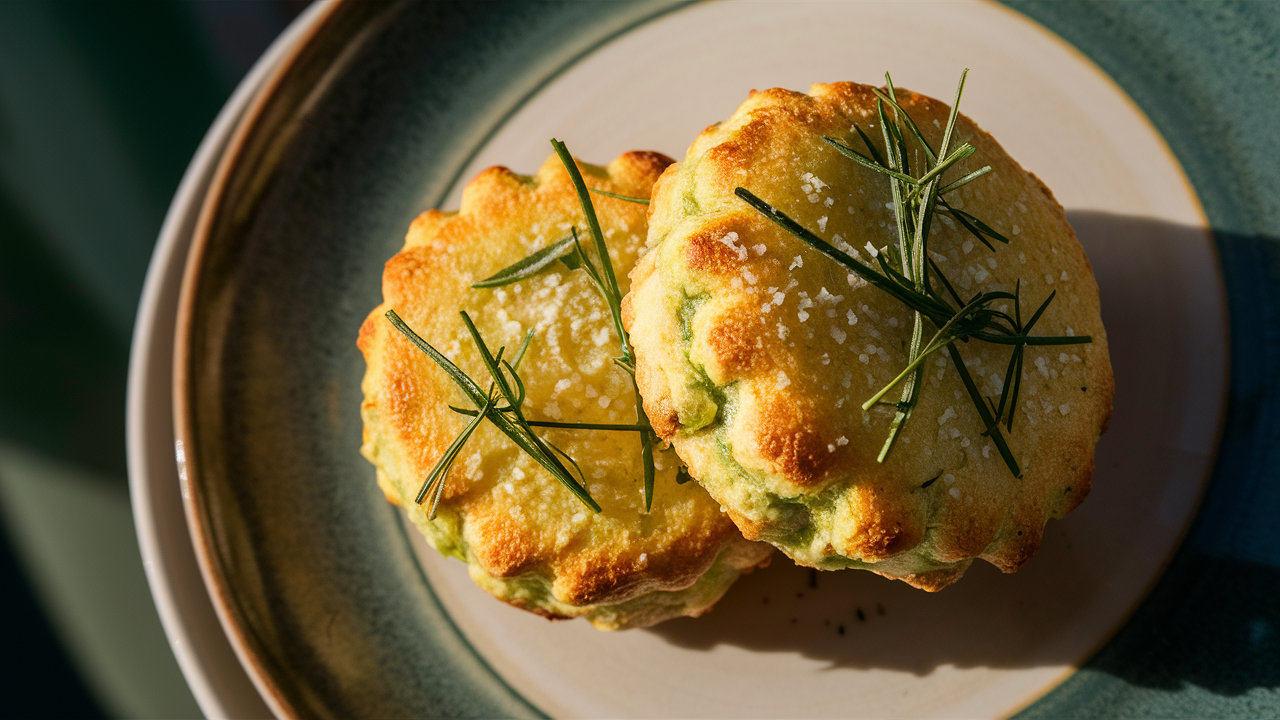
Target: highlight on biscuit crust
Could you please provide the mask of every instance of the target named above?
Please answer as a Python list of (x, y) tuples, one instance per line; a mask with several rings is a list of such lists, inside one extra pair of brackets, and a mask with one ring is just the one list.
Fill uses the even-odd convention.
[[(1033, 556), (1048, 518), (1062, 516), (1082, 501), (1090, 487), (1094, 447), (1110, 415), (1113, 381), (1091, 267), (1053, 195), (972, 121), (960, 114), (950, 148), (972, 143), (973, 153), (940, 175), (945, 186), (987, 165), (989, 174), (947, 192), (952, 212), (938, 213), (927, 233), (927, 261), (954, 287), (930, 286), (954, 310), (982, 293), (994, 293), (989, 310), (1008, 317), (1031, 312), (1053, 296), (1036, 322), (1034, 335), (1091, 338), (1088, 344), (1024, 346), (1016, 407), (1000, 409), (1016, 347), (963, 338), (924, 360), (913, 404), (894, 392), (864, 411), (862, 405), (890, 383), (913, 359), (914, 308), (779, 226), (779, 215), (793, 220), (841, 255), (882, 273), (904, 268), (891, 182), (868, 162), (853, 162), (825, 137), (879, 159), (898, 148), (915, 178), (933, 163), (902, 120), (898, 136), (881, 120), (874, 88), (853, 83), (815, 84), (808, 95), (777, 89), (754, 93), (730, 118), (703, 131), (683, 161), (669, 168), (653, 191), (648, 249), (633, 273), (626, 320), (637, 354), (637, 377), (650, 420), (749, 538), (769, 541), (802, 565), (826, 569), (863, 568), (933, 591), (957, 580), (976, 557), (1011, 573)], [(939, 101), (898, 88), (896, 100), (932, 148), (940, 147), (951, 109)], [(1009, 243), (990, 243), (970, 231), (974, 216)], [(776, 217), (744, 201), (745, 194), (762, 199)], [(911, 413), (896, 436), (891, 431), (903, 406)], [(892, 452), (880, 457), (887, 435), (897, 437)], [(990, 415), (1015, 419), (1011, 426), (986, 422)], [(941, 328), (924, 321), (925, 340)]]
[[(596, 515), (490, 423), (480, 423), (444, 480), (435, 519), (414, 499), (439, 458), (470, 418), (449, 408), (470, 406), (446, 374), (383, 317), (389, 309), (472, 378), (488, 378), (458, 311), (466, 310), (492, 351), (505, 346), (510, 359), (530, 329), (534, 336), (518, 369), (527, 394), (523, 413), (533, 420), (599, 423), (635, 423), (635, 402), (630, 378), (612, 362), (620, 347), (607, 309), (585, 275), (559, 263), (534, 276), (498, 288), (472, 289), (472, 284), (558, 240), (584, 219), (565, 166), (553, 155), (532, 178), (495, 166), (468, 183), (458, 213), (428, 211), (413, 222), (402, 251), (387, 263), (383, 279), (384, 303), (372, 312), (360, 329), (359, 344), (369, 366), (363, 382), (364, 455), (376, 466), (378, 482), (389, 501), (403, 507), (434, 548), (467, 563), (473, 580), (503, 601), (552, 619), (584, 617), (601, 629), (636, 627), (707, 610), (740, 574), (768, 560), (769, 546), (745, 540), (717, 503), (698, 484), (677, 482), (680, 461), (672, 450), (657, 450), (653, 508), (646, 512), (638, 433), (549, 428), (538, 434), (576, 460), (591, 496), (604, 510)], [(646, 229), (645, 206), (600, 194), (593, 200), (622, 292), (628, 291), (626, 274), (642, 252)], [(590, 188), (643, 199), (670, 160), (653, 152), (624, 154), (605, 168), (578, 164)]]

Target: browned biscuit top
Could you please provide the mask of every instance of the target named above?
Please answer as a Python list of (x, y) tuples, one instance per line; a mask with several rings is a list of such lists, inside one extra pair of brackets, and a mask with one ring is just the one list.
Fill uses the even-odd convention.
[[(929, 240), (930, 257), (965, 299), (981, 291), (1019, 289), (1024, 319), (1056, 292), (1034, 335), (1092, 335), (1092, 344), (1028, 348), (1014, 428), (1004, 434), (1024, 474), (1016, 479), (999, 455), (945, 350), (928, 359), (918, 404), (894, 450), (883, 463), (877, 461), (895, 411), (885, 403), (862, 412), (861, 405), (907, 366), (914, 315), (905, 305), (780, 229), (733, 194), (743, 186), (849, 255), (876, 267), (875, 253), (898, 241), (889, 182), (880, 174), (846, 159), (822, 139), (827, 135), (866, 153), (854, 125), (880, 143), (875, 98), (868, 85), (815, 84), (808, 95), (778, 89), (756, 92), (728, 119), (699, 135), (685, 160), (668, 169), (653, 192), (648, 253), (633, 272), (627, 319), (638, 357), (637, 375), (648, 414), (711, 494), (723, 503), (748, 537), (769, 540), (801, 563), (823, 568), (864, 567), (933, 590), (955, 580), (975, 556), (1012, 572), (1037, 549), (1046, 518), (1064, 515), (1088, 494), (1095, 446), (1110, 414), (1113, 382), (1092, 269), (1053, 195), (971, 120), (960, 115), (952, 148), (969, 141), (977, 152), (944, 175), (946, 183), (988, 164), (992, 173), (947, 195), (952, 206), (977, 216), (1012, 241), (989, 250), (943, 213), (937, 213)], [(959, 346), (965, 364), (984, 396), (998, 402), (1012, 348), (972, 340)], [(936, 148), (950, 109), (940, 102), (899, 88), (897, 99)], [(908, 157), (917, 175), (925, 160), (917, 145)], [(996, 307), (1014, 315), (1011, 300)], [(926, 322), (925, 339), (937, 330)]]
[[(510, 358), (530, 328), (536, 334), (519, 369), (528, 395), (524, 411), (529, 420), (635, 423), (635, 396), (628, 377), (611, 360), (621, 353), (606, 306), (585, 275), (562, 266), (515, 284), (493, 289), (471, 289), (470, 285), (568, 234), (571, 224), (585, 228), (574, 187), (559, 160), (553, 155), (534, 177), (521, 177), (500, 166), (484, 171), (466, 186), (459, 213), (428, 211), (413, 221), (403, 250), (387, 263), (383, 279), (384, 303), (372, 312), (360, 330), (359, 345), (369, 365), (364, 381), (365, 454), (378, 468), (379, 483), (391, 502), (402, 505), (436, 548), (468, 562), (475, 580), (503, 600), (551, 617), (585, 616), (603, 627), (624, 627), (705, 610), (739, 573), (767, 557), (767, 546), (746, 542), (715, 501), (694, 483), (676, 484), (678, 458), (669, 450), (656, 453), (657, 477), (653, 510), (645, 512), (640, 446), (637, 433), (546, 429), (538, 435), (562, 449), (582, 467), (590, 493), (605, 511), (595, 515), (489, 422), (480, 425), (447, 478), (436, 521), (413, 498), (445, 449), (469, 420), (447, 406), (471, 407), (444, 372), (389, 324), (383, 313), (393, 308), (407, 324), (485, 387), (488, 376), (457, 312), (466, 309), (493, 352), (504, 346)], [(642, 251), (646, 225), (644, 205), (598, 195), (593, 198), (624, 293), (629, 285), (625, 275)], [(670, 160), (653, 152), (624, 154), (605, 168), (579, 165), (590, 188), (644, 198)], [(678, 602), (666, 597), (663, 608), (646, 608), (646, 594), (683, 592)], [(698, 584), (717, 563), (730, 571)]]

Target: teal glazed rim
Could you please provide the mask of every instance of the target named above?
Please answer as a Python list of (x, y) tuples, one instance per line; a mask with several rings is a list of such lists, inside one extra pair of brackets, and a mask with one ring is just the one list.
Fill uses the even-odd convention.
[[(404, 228), (418, 212), (440, 202), (478, 149), (531, 96), (581, 56), (679, 3), (377, 3), (340, 1), (247, 116), (228, 149), (196, 234), (180, 312), (175, 417), (190, 486), (189, 522), (228, 635), (274, 711), (281, 716), (539, 716), (541, 712), (500, 678), (460, 633), (423, 576), (402, 523), (383, 499), (348, 480), (369, 474), (352, 449), (360, 443), (358, 379), (364, 366), (352, 340), (366, 309), (378, 304), (377, 288), (364, 287), (396, 249)], [(1280, 531), (1272, 519), (1280, 514), (1280, 396), (1280, 283), (1280, 158), (1269, 142), (1280, 105), (1280, 3), (1013, 2), (1007, 4), (1063, 37), (1115, 79), (1160, 130), (1196, 189), (1214, 231), (1227, 287), (1231, 326), (1231, 384), (1226, 424), (1214, 475), (1195, 524), (1162, 579), (1126, 626), (1077, 672), (1020, 713), (1027, 717), (1280, 715)], [(310, 262), (285, 279), (260, 272), (265, 266), (304, 252), (320, 256), (333, 274), (314, 273)], [(284, 421), (252, 408), (283, 401), (297, 407), (297, 418)], [(342, 452), (306, 440), (306, 425), (323, 427)], [(335, 193), (336, 178), (364, 171), (369, 182)], [(287, 362), (294, 354), (323, 359), (315, 369)], [(226, 337), (236, 337), (244, 350), (219, 352)], [(306, 492), (310, 481), (325, 487), (325, 497)], [(305, 592), (333, 577), (326, 593)], [(413, 159), (435, 158), (430, 170)]]
[(1272, 141), (1280, 103), (1280, 4), (1235, 2), (1149, 3), (1013, 2), (1008, 4), (1061, 36), (1093, 60), (1131, 96), (1165, 138), (1195, 188), (1211, 224), (1227, 289), (1231, 344), (1228, 407), (1218, 458), (1202, 506), (1183, 544), (1152, 593), (1117, 635), (1077, 672), (1018, 716), (1023, 717), (1274, 717), (1280, 714), (1280, 526), (1274, 519), (1280, 515), (1280, 335), (1276, 330), (1280, 315), (1280, 155)]

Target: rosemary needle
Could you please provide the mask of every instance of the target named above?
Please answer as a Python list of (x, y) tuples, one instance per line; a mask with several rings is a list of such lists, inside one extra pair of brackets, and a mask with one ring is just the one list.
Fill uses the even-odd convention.
[(597, 189), (589, 188), (591, 193), (609, 197), (629, 202), (646, 205), (650, 205), (650, 200), (646, 198), (642, 198), (624, 195)]
[[(476, 289), (503, 286), (540, 274), (559, 262), (571, 270), (581, 270), (586, 274), (606, 305), (621, 347), (621, 355), (613, 361), (630, 376), (636, 406), (637, 420), (631, 425), (534, 421), (525, 420), (515, 404), (508, 401), (508, 406), (491, 411), (499, 414), (512, 413), (529, 428), (538, 427), (579, 430), (616, 431), (638, 432), (641, 444), (641, 458), (643, 468), (646, 512), (651, 509), (656, 471), (653, 454), (654, 436), (635, 379), (635, 358), (629, 335), (623, 327), (621, 307), (622, 296), (615, 271), (591, 197), (595, 194), (635, 203), (648, 204), (649, 200), (588, 188), (574, 160), (563, 142), (552, 139), (551, 144), (573, 183), (584, 218), (589, 242), (586, 248), (576, 226), (571, 227), (569, 235), (498, 271), (489, 277), (472, 285)], [(479, 411), (451, 408), (460, 414), (471, 415)], [(499, 389), (504, 389), (500, 377), (491, 370)]]
[[(445, 356), (411, 329), (394, 310), (388, 310), (386, 316), (393, 326), (442, 368), (454, 383), (480, 412), (477, 416), (487, 419), (527, 454), (546, 469), (587, 507), (598, 513), (601, 509), (583, 484), (573, 477), (556, 455), (561, 451), (538, 438), (520, 412), (505, 413), (495, 406), (492, 390), (486, 392), (469, 376)], [(499, 387), (510, 404), (513, 394), (509, 382), (502, 376), (504, 372), (509, 372), (514, 382), (522, 389), (514, 364), (508, 363), (498, 369), (496, 360), (488, 351), (476, 331), (473, 336), (486, 359), (486, 368), (490, 370), (495, 386)], [(424, 498), (433, 475), (446, 475), (451, 460), (448, 448), (433, 470), (418, 498)], [(474, 430), (472, 421), (459, 437), (464, 443)], [(462, 449), (460, 444), (453, 457)], [(518, 410), (518, 401), (512, 408)], [(468, 322), (469, 329), (475, 327)]]
[[(564, 165), (575, 187), (602, 272), (595, 269), (590, 259), (579, 247), (579, 255), (583, 268), (596, 278), (595, 283), (609, 309), (621, 347), (622, 356), (616, 360), (629, 373), (633, 390), (638, 424), (649, 425), (649, 421), (645, 413), (641, 396), (634, 376), (635, 361), (629, 335), (623, 326), (621, 315), (621, 295), (614, 270), (599, 222), (586, 185), (576, 164), (563, 142), (552, 139), (552, 146)], [(653, 435), (648, 432), (640, 432), (646, 511), (651, 510), (656, 471), (653, 454)], [(576, 227), (572, 232), (576, 240)], [(602, 274), (604, 282), (598, 279)]]
[[(992, 239), (1006, 245), (1010, 240), (970, 214), (951, 206), (943, 196), (990, 173), (989, 165), (941, 186), (943, 174), (976, 151), (969, 142), (950, 150), (958, 118), (958, 109), (968, 69), (961, 76), (939, 148), (935, 151), (897, 100), (891, 77), (886, 72), (886, 89), (874, 89), (883, 143), (883, 154), (861, 128), (853, 127), (869, 154), (863, 154), (837, 138), (823, 137), (824, 141), (842, 156), (882, 176), (889, 182), (898, 240), (896, 251), (876, 255), (878, 269), (847, 255), (745, 188), (736, 188), (734, 194), (778, 226), (907, 306), (915, 317), (906, 368), (862, 405), (864, 410), (882, 402), (885, 395), (901, 384), (902, 390), (888, 436), (878, 459), (883, 463), (918, 402), (923, 360), (945, 347), (984, 426), (983, 434), (990, 437), (1013, 476), (1021, 478), (1021, 471), (999, 428), (1003, 417), (1007, 431), (1012, 432), (1026, 346), (1091, 343), (1090, 336), (1034, 336), (1029, 333), (1057, 294), (1051, 292), (1026, 324), (1022, 324), (1020, 280), (1012, 293), (1000, 291), (977, 294), (965, 302), (946, 276), (928, 256), (928, 240), (935, 212), (944, 212), (993, 252)], [(971, 339), (1013, 347), (997, 403), (983, 397), (962, 361), (957, 342)], [(923, 174), (913, 176), (908, 161), (907, 137), (912, 138), (927, 160)], [(1013, 300), (1014, 316), (991, 308), (997, 300)], [(927, 344), (923, 342), (925, 322), (936, 328)], [(937, 279), (946, 295), (933, 286)]]

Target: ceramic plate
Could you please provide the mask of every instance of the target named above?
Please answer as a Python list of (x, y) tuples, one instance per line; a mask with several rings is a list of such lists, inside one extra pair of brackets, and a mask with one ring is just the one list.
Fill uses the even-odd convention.
[[(228, 147), (203, 208), (184, 282), (176, 348), (175, 421), (190, 494), (187, 509), (200, 564), (227, 634), (273, 711), (283, 715), (984, 716), (1013, 713), (1058, 683), (1112, 635), (1144, 597), (1175, 550), (1208, 477), (1226, 397), (1225, 301), (1212, 238), (1195, 192), (1159, 133), (1119, 87), (1083, 55), (1022, 15), (988, 4), (512, 5), (338, 4), (252, 107)], [(627, 633), (599, 634), (579, 623), (550, 624), (499, 605), (469, 585), (461, 566), (424, 551), (377, 490), (358, 450), (361, 359), (354, 347), (355, 329), (379, 299), (379, 272), (416, 213), (454, 198), (461, 179), (491, 163), (531, 172), (548, 152), (547, 137), (560, 136), (581, 157), (603, 161), (631, 148), (652, 148), (678, 156), (701, 127), (727, 116), (753, 86), (804, 89), (811, 81), (878, 78), (889, 68), (900, 85), (947, 98), (962, 67), (972, 68), (963, 108), (1057, 192), (1098, 273), (1117, 377), (1116, 417), (1100, 448), (1094, 494), (1080, 510), (1049, 527), (1040, 556), (1014, 577), (980, 567), (947, 592), (930, 596), (866, 574), (800, 572), (784, 561), (739, 583), (712, 615)], [(910, 46), (896, 40), (900, 28), (911, 28)]]
[(172, 201), (151, 260), (135, 324), (130, 360), (127, 416), (130, 493), (143, 563), (157, 608), (176, 659), (204, 715), (210, 718), (266, 717), (270, 714), (226, 639), (202, 581), (189, 536), (174, 456), (172, 377), (174, 326), (183, 268), (199, 211), (221, 156), (239, 120), (264, 81), (323, 17), (323, 8), (314, 5), (268, 48), (227, 102), (202, 141)]

